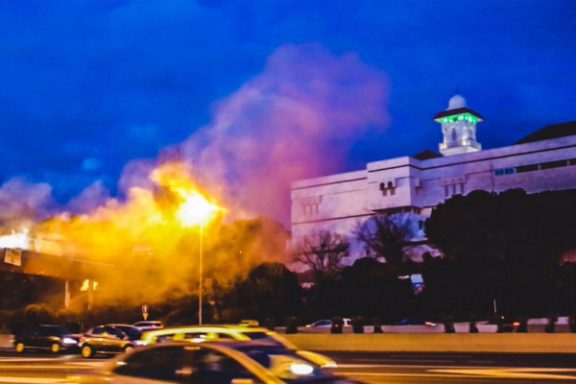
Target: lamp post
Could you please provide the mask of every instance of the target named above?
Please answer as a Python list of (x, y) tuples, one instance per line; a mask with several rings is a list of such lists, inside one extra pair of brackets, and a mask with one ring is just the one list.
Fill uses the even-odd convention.
[(203, 301), (203, 246), (204, 228), (215, 216), (222, 208), (210, 202), (201, 194), (195, 191), (181, 194), (184, 199), (184, 201), (175, 214), (184, 227), (189, 227), (198, 226), (200, 234), (199, 239), (199, 247), (198, 292), (199, 296), (198, 319), (198, 324), (202, 326), (203, 315), (202, 311)]
[(199, 283), (199, 295), (198, 320), (198, 324), (202, 326), (203, 312), (202, 313), (203, 305), (203, 238), (204, 226), (203, 222), (200, 226), (200, 236), (199, 249), (200, 247), (199, 254), (200, 254), (199, 259), (199, 273), (198, 277)]

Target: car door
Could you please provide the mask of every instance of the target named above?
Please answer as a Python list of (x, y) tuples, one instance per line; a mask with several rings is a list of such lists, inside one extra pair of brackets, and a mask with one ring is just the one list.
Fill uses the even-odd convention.
[(49, 349), (52, 342), (52, 329), (49, 327), (40, 327), (33, 332), (32, 339), (32, 344), (33, 346), (45, 349)]
[(169, 346), (171, 347), (154, 348), (154, 349), (138, 351), (129, 356), (113, 370), (114, 378), (112, 382), (117, 383), (172, 383), (187, 382), (182, 380), (182, 364), (183, 346)]
[(230, 384), (235, 380), (249, 380), (254, 384), (263, 384), (263, 381), (247, 369), (239, 362), (227, 355), (219, 351), (210, 349), (203, 349), (193, 350), (187, 349), (183, 355), (182, 365), (180, 369), (181, 374), (178, 379), (180, 383), (209, 384)]

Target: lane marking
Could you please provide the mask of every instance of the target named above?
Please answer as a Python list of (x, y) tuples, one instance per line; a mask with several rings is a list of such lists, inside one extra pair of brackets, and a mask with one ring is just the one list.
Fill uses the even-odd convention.
[(56, 363), (61, 363), (62, 359), (58, 358), (48, 358), (50, 357), (43, 358), (37, 357), (33, 358), (13, 357), (0, 357), (0, 363), (5, 362), (21, 362), (25, 363), (32, 362), (43, 362), (50, 361)]
[(0, 383), (25, 384), (47, 384), (66, 383), (70, 382), (60, 378), (49, 379), (47, 378), (25, 377), (20, 377), (0, 376)]
[[(569, 380), (574, 381), (576, 378), (576, 369), (572, 368), (517, 368), (495, 369), (483, 368), (481, 369), (434, 369), (430, 371), (433, 372), (472, 375), (488, 377), (493, 377), (509, 379), (529, 379), (552, 380)], [(575, 375), (563, 375), (559, 373), (570, 373)]]
[(428, 378), (433, 377), (440, 378), (438, 377), (453, 378), (478, 378), (478, 375), (454, 374), (442, 374), (438, 373), (434, 374), (426, 373), (383, 373), (369, 372), (365, 372), (349, 371), (351, 372), (343, 371), (338, 371), (338, 373), (344, 376), (353, 377), (375, 376), (386, 377), (426, 377)]
[(389, 363), (406, 363), (410, 362), (419, 363), (440, 363), (445, 364), (457, 362), (455, 360), (451, 360), (427, 359), (409, 359), (411, 360), (403, 359), (376, 359), (367, 358), (363, 359), (351, 359), (360, 363), (363, 362), (379, 362), (383, 364)]

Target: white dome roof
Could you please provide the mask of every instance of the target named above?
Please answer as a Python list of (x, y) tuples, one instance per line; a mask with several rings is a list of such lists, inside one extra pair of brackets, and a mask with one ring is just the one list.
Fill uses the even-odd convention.
[(462, 96), (460, 94), (456, 94), (450, 98), (449, 103), (448, 110), (450, 110), (467, 107), (466, 106), (466, 99)]

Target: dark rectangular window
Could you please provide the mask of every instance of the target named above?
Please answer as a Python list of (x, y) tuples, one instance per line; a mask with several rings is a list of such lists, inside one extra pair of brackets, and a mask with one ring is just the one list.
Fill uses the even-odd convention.
[(554, 168), (563, 167), (567, 165), (567, 161), (565, 160), (561, 160), (559, 161), (555, 161), (543, 163), (541, 165), (541, 169), (549, 169)]
[(516, 167), (516, 171), (517, 173), (521, 173), (528, 172), (537, 171), (539, 168), (537, 164), (532, 164), (534, 165), (530, 165), (520, 166)]
[(576, 157), (575, 159), (571, 159), (567, 162), (569, 162), (569, 165), (576, 165)]
[(511, 174), (515, 173), (515, 169), (513, 168), (503, 168), (501, 169), (496, 169), (494, 172), (496, 176), (510, 175)]

